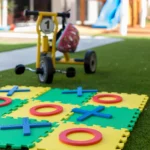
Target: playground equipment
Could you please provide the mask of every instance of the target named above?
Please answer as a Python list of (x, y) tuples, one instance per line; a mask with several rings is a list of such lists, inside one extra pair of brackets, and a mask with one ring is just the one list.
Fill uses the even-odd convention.
[[(145, 28), (146, 26), (147, 8), (147, 0), (87, 0), (86, 2), (89, 1), (93, 2), (93, 1), (97, 2), (97, 7), (95, 8), (98, 8), (98, 2), (100, 2), (102, 7), (100, 8), (102, 8), (100, 12), (99, 17), (94, 21), (96, 22), (92, 22), (92, 27), (95, 28), (115, 29), (119, 24), (121, 36), (122, 35), (127, 35), (128, 31), (128, 27), (133, 27), (140, 26), (141, 28)], [(84, 13), (88, 11), (86, 9), (86, 5), (85, 1), (84, 0), (80, 0), (80, 17), (81, 25), (85, 25), (86, 23), (86, 13)], [(87, 13), (91, 13), (93, 12), (89, 12)]]
[(112, 28), (117, 25), (120, 21), (120, 12), (121, 0), (107, 0), (104, 5), (100, 13), (100, 15), (97, 20), (95, 24), (92, 25), (93, 28)]
[[(127, 17), (127, 25), (128, 25), (133, 27), (140, 24), (140, 20), (145, 19), (146, 16), (142, 16), (143, 10), (147, 11), (146, 10), (147, 8), (145, 3), (143, 7), (143, 3), (147, 2), (145, 1), (147, 0), (125, 0), (125, 3), (124, 0), (107, 0), (103, 1), (103, 7), (97, 20), (92, 26), (92, 27), (97, 28), (112, 28), (119, 24), (122, 19), (123, 21), (125, 14)], [(126, 9), (125, 10), (125, 11), (122, 10)], [(142, 25), (141, 26), (142, 28)]]
[[(37, 50), (36, 65), (36, 69), (28, 68), (21, 64), (16, 66), (15, 70), (16, 74), (22, 74), (27, 70), (34, 72), (38, 75), (40, 82), (45, 83), (52, 83), (54, 74), (57, 72), (58, 73), (66, 74), (67, 77), (74, 77), (76, 73), (75, 68), (71, 67), (67, 68), (66, 71), (56, 69), (56, 63), (65, 64), (73, 64), (84, 65), (84, 69), (87, 74), (95, 73), (96, 71), (97, 60), (95, 51), (89, 50), (85, 53), (85, 58), (83, 59), (76, 59), (70, 58), (68, 53), (71, 52), (75, 52), (79, 41), (79, 34), (77, 29), (71, 24), (66, 25), (66, 18), (70, 18), (70, 13), (69, 11), (60, 13), (47, 12), (35, 11), (30, 11), (26, 10), (24, 15), (28, 16), (32, 15), (34, 16), (38, 16), (36, 27), (37, 32), (38, 36), (37, 43)], [(62, 17), (62, 28), (61, 28), (58, 33), (58, 17)], [(65, 58), (56, 58), (56, 50), (57, 50), (63, 53), (64, 57)], [(48, 39), (50, 33), (54, 33), (52, 35), (52, 39)]]

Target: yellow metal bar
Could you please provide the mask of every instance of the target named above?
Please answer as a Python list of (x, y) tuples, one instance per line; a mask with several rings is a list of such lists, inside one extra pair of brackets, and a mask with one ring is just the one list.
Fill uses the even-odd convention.
[(70, 60), (69, 54), (68, 53), (64, 53), (65, 60), (68, 61)]
[(50, 17), (55, 16), (57, 16), (57, 13), (49, 12), (44, 12), (40, 11), (39, 14), (40, 15), (49, 17), (48, 16)]
[(52, 42), (52, 50), (51, 55), (54, 68), (55, 68), (55, 63), (56, 63), (55, 59), (56, 47), (56, 37), (58, 29), (58, 23), (57, 16), (54, 16), (54, 18), (55, 28)]
[(36, 64), (36, 68), (40, 68), (40, 56), (41, 40), (41, 33), (40, 28), (39, 30), (40, 24), (41, 22), (43, 17), (53, 17), (53, 20), (55, 24), (55, 28), (52, 42), (52, 49), (51, 56), (54, 68), (55, 66), (55, 62), (56, 64), (55, 60), (56, 44), (56, 37), (58, 29), (58, 26), (57, 13), (49, 12), (39, 12), (39, 16), (37, 22), (36, 28), (38, 36), (37, 45), (37, 51)]
[(48, 36), (43, 36), (42, 41), (42, 51), (43, 53), (47, 53), (49, 48), (48, 40)]
[(84, 65), (84, 63), (82, 62), (75, 62), (67, 61), (69, 62), (64, 61), (55, 62), (58, 64), (66, 64), (79, 65)]
[(68, 64), (79, 65), (83, 65), (84, 63), (85, 62), (76, 61), (73, 59), (68, 60), (70, 61), (66, 61), (65, 58), (63, 58), (58, 61), (55, 62), (58, 64)]
[(36, 63), (36, 68), (40, 68), (40, 55), (41, 41), (41, 33), (39, 27), (42, 20), (42, 15), (39, 14), (38, 20), (37, 21), (36, 30), (38, 35), (37, 46), (37, 50)]

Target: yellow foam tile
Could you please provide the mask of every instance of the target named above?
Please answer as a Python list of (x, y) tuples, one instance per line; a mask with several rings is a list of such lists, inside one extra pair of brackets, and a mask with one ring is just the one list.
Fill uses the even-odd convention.
[[(148, 100), (149, 99), (147, 95), (130, 94), (124, 93), (116, 93), (112, 92), (114, 93), (102, 92), (97, 93), (95, 96), (97, 95), (104, 94), (114, 94), (122, 97), (123, 101), (122, 99), (122, 102), (111, 104), (98, 103), (93, 101), (93, 98), (92, 98), (86, 103), (83, 105), (93, 105), (95, 106), (102, 105), (106, 107), (114, 106), (119, 107), (127, 107), (131, 109), (136, 108), (140, 109), (142, 111), (144, 108)], [(100, 99), (108, 101), (106, 100), (110, 99), (108, 100), (114, 100), (114, 98), (102, 98)]]
[[(29, 150), (58, 150), (62, 149), (63, 150), (99, 150), (119, 150), (123, 149), (125, 143), (126, 143), (128, 136), (129, 138), (130, 133), (129, 131), (125, 129), (119, 130), (108, 127), (106, 128), (102, 128), (98, 126), (91, 126), (91, 127), (84, 125), (76, 125), (72, 123), (61, 123), (59, 127), (55, 128), (53, 132), (48, 134), (48, 136), (44, 138), (41, 138), (41, 140), (39, 143), (35, 143), (35, 147)], [(69, 145), (64, 143), (59, 140), (59, 134), (65, 130), (70, 129), (72, 128), (89, 128), (97, 130), (102, 134), (102, 140), (98, 143), (93, 145), (87, 146), (75, 146)], [(74, 133), (69, 135), (68, 138), (72, 140), (83, 141), (93, 138), (93, 136), (87, 133), (85, 133), (79, 132), (81, 133)]]
[[(30, 89), (30, 92), (15, 92), (12, 96), (8, 96), (11, 98), (16, 99), (14, 98), (21, 99), (30, 99), (37, 96), (38, 95), (39, 95), (51, 89), (52, 88), (46, 87), (36, 87), (28, 86), (30, 87), (24, 86), (19, 86), (19, 89)], [(10, 85), (0, 88), (0, 90), (8, 89), (12, 89), (14, 86), (8, 86)], [(0, 96), (7, 97), (8, 97), (7, 94), (7, 92), (0, 92)]]
[[(11, 117), (15, 118), (26, 117), (28, 116), (29, 118), (34, 119), (41, 121), (42, 120), (46, 120), (52, 122), (58, 122), (67, 117), (70, 117), (68, 116), (72, 109), (76, 107), (80, 107), (79, 106), (67, 104), (62, 104), (58, 102), (52, 102), (54, 103), (48, 102), (33, 101), (29, 101), (29, 102), (16, 110), (11, 112), (11, 113), (4, 116), (5, 117)], [(30, 109), (35, 106), (41, 105), (43, 104), (55, 104), (63, 107), (63, 112), (60, 113), (55, 115), (47, 116), (35, 116), (30, 113)], [(37, 110), (39, 111), (37, 112), (50, 112), (56, 110), (53, 108), (42, 108)]]

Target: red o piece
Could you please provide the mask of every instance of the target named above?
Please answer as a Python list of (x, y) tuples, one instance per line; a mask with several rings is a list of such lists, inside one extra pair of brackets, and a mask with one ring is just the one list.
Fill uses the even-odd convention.
[(0, 104), (0, 106), (5, 106), (9, 105), (12, 101), (12, 99), (5, 97), (0, 97), (0, 100), (4, 100), (5, 102)]
[[(60, 132), (59, 139), (60, 141), (66, 144), (67, 144), (75, 146), (86, 146), (95, 144), (101, 141), (102, 139), (102, 134), (98, 131), (93, 129), (85, 128), (74, 128), (66, 130), (61, 133)], [(78, 132), (82, 132), (89, 133), (95, 136), (94, 137), (94, 138), (89, 140), (83, 141), (78, 141), (72, 140), (67, 138), (68, 135), (73, 133), (77, 133)]]
[[(118, 103), (122, 101), (122, 97), (121, 97), (117, 95), (111, 94), (100, 94), (102, 95), (98, 95), (93, 97), (93, 101), (98, 102), (96, 103), (100, 103), (109, 104)], [(99, 98), (104, 98), (105, 97), (111, 97), (116, 99), (114, 100), (102, 100)]]
[[(63, 107), (59, 106), (60, 105), (50, 104), (44, 104), (36, 106), (35, 106), (30, 109), (30, 113), (33, 115), (38, 116), (49, 116), (58, 114), (62, 112), (63, 111)], [(39, 112), (36, 110), (40, 109), (43, 108), (53, 108), (57, 109), (51, 112)]]

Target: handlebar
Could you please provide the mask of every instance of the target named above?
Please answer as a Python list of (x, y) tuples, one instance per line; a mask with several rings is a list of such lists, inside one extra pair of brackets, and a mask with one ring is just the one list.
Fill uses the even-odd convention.
[(57, 13), (58, 16), (64, 18), (70, 18), (70, 13), (68, 12), (64, 12), (62, 13)]
[(39, 14), (39, 12), (37, 11), (33, 11), (25, 10), (24, 12), (24, 16), (29, 16), (33, 15), (34, 16), (38, 16)]
[[(39, 15), (39, 11), (35, 11), (25, 10), (24, 13), (25, 16), (30, 16), (31, 15), (38, 16)], [(58, 18), (59, 17), (66, 18), (70, 18), (70, 13), (68, 12), (64, 12), (60, 13), (57, 13)]]

